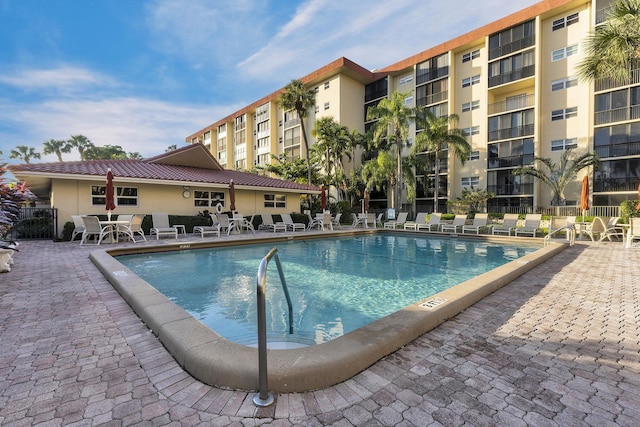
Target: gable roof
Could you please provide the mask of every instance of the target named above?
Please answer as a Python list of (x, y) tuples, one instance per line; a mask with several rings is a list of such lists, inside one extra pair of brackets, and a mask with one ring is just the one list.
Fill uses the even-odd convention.
[(20, 180), (26, 182), (35, 194), (46, 195), (50, 189), (52, 179), (104, 181), (107, 169), (111, 167), (115, 184), (128, 182), (173, 185), (189, 185), (205, 187), (227, 187), (232, 179), (236, 189), (276, 189), (283, 191), (319, 194), (320, 190), (318, 187), (250, 173), (224, 169), (202, 144), (193, 144), (145, 160), (123, 159), (94, 160), (86, 161), (20, 164), (7, 166), (13, 175)]

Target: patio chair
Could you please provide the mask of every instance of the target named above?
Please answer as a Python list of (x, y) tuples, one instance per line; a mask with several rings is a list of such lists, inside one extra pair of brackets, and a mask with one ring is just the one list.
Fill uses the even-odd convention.
[(612, 242), (612, 237), (620, 238), (620, 240), (624, 240), (624, 229), (620, 226), (616, 224), (620, 221), (620, 217), (611, 217), (608, 222), (605, 228), (604, 232), (601, 233), (600, 237), (600, 241), (607, 239)]
[[(136, 243), (135, 235), (137, 234), (141, 236), (142, 240), (146, 241), (146, 238), (144, 234), (144, 230), (142, 228), (142, 223), (144, 219), (145, 215), (131, 215), (130, 222), (128, 225), (118, 225), (118, 232), (125, 237)], [(117, 220), (124, 220), (123, 215), (119, 215)]]
[(74, 241), (76, 236), (80, 235), (80, 237), (85, 229), (85, 226), (81, 215), (71, 215), (74, 225), (74, 229), (72, 232), (71, 241)]
[(383, 219), (384, 213), (379, 213), (376, 218), (374, 224), (374, 228), (376, 228), (380, 225), (381, 227), (383, 224)]
[(462, 231), (463, 235), (466, 231), (473, 231), (477, 234), (479, 234), (481, 229), (485, 229), (490, 227), (488, 224), (488, 213), (476, 213), (473, 220), (473, 223), (469, 225), (462, 225)]
[(428, 228), (427, 225), (427, 218), (428, 214), (425, 212), (418, 212), (414, 221), (406, 221), (403, 228), (406, 230), (418, 230), (421, 228)]
[(501, 234), (505, 234), (510, 237), (512, 231), (516, 228), (519, 219), (517, 214), (506, 213), (508, 214), (504, 214), (503, 220), (501, 224), (497, 224), (492, 226), (491, 231), (492, 235)]
[(358, 213), (355, 217), (353, 222), (352, 225), (353, 228), (358, 228), (356, 227), (362, 226), (363, 228), (367, 228), (367, 214), (365, 213)]
[(303, 231), (306, 229), (306, 225), (302, 223), (294, 223), (290, 214), (281, 214), (281, 217), (282, 221), (285, 225), (287, 230), (294, 231), (298, 230)]
[(441, 224), (440, 231), (443, 232), (451, 232), (456, 233), (458, 230), (458, 228), (462, 228), (465, 224), (467, 219), (467, 215), (463, 215), (455, 215), (453, 222), (448, 224), (446, 223)]
[(541, 219), (542, 215), (540, 214), (525, 214), (525, 222), (523, 227), (516, 227), (514, 233), (516, 237), (522, 234), (530, 234), (534, 237), (536, 237), (537, 230), (540, 228)]
[(609, 221), (610, 217), (595, 217), (591, 223), (584, 224), (584, 227), (581, 227), (581, 233), (588, 235), (592, 241), (601, 240), (601, 236), (606, 230), (606, 225)]
[(308, 213), (309, 221), (309, 223), (306, 230), (310, 230), (317, 227), (318, 229), (322, 229), (323, 228), (322, 224), (324, 216), (325, 215), (321, 213), (317, 213), (315, 217), (312, 217), (310, 213)]
[(172, 236), (177, 239), (178, 237), (178, 228), (170, 226), (169, 222), (168, 213), (152, 213), (152, 218), (153, 226), (150, 231), (151, 235), (156, 235), (157, 241), (163, 235)]
[(634, 245), (634, 241), (640, 239), (640, 218), (636, 217), (630, 217), (629, 220), (629, 230), (627, 231), (627, 235), (625, 241), (625, 248), (639, 247), (636, 245)]
[(408, 214), (407, 212), (400, 212), (395, 220), (388, 221), (384, 223), (384, 228), (391, 228), (395, 229), (398, 226), (402, 226), (405, 224)]
[[(438, 231), (441, 224), (441, 214), (439, 213), (432, 213), (429, 217), (425, 227), (420, 228), (424, 228), (429, 231)], [(432, 229), (435, 228), (435, 230)]]
[(88, 240), (92, 237), (97, 240), (96, 245), (100, 245), (103, 239), (112, 232), (112, 228), (110, 225), (102, 226), (97, 216), (82, 216), (84, 227), (81, 240), (80, 245), (86, 244)]
[(282, 222), (274, 223), (273, 218), (271, 214), (261, 214), (262, 220), (262, 224), (259, 225), (259, 230), (266, 230), (275, 232), (280, 231), (287, 231), (287, 226)]
[(335, 217), (332, 221), (332, 225), (337, 228), (341, 228), (341, 224), (340, 222), (342, 213), (337, 213)]
[(550, 220), (548, 232), (544, 239), (545, 247), (554, 238), (566, 239), (572, 247), (575, 243), (575, 236), (576, 232), (575, 225), (575, 220), (571, 221), (571, 217), (553, 216)]
[(220, 238), (220, 225), (216, 216), (210, 213), (209, 215), (212, 221), (212, 225), (207, 226), (203, 225), (194, 226), (193, 231), (195, 233), (200, 233), (202, 238), (204, 238), (206, 234), (216, 234)]

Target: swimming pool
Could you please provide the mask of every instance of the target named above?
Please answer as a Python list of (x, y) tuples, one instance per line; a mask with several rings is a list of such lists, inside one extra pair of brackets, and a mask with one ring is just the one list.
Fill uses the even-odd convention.
[[(330, 341), (318, 345), (289, 349), (272, 349), (268, 351), (268, 372), (269, 390), (276, 392), (303, 392), (335, 385), (352, 377), (382, 358), (412, 341), (566, 248), (566, 243), (555, 242), (536, 251), (468, 280), (417, 303), (413, 304)], [(229, 341), (205, 325), (119, 262), (116, 256), (128, 254), (188, 250), (212, 247), (218, 248), (268, 243), (270, 247), (282, 245), (291, 240), (307, 240), (331, 236), (390, 235), (388, 230), (357, 230), (350, 229), (335, 232), (281, 233), (257, 233), (255, 238), (244, 240), (195, 239), (177, 242), (154, 242), (95, 250), (90, 253), (90, 259), (181, 366), (195, 378), (209, 385), (240, 390), (258, 390), (258, 349)], [(495, 242), (508, 245), (535, 243), (541, 246), (541, 239), (482, 236), (474, 237), (470, 236), (473, 240)], [(421, 236), (421, 232), (399, 232), (394, 234)]]
[[(327, 342), (458, 284), (537, 250), (540, 244), (509, 244), (486, 241), (386, 234), (283, 242), (276, 245), (293, 305), (294, 334), (289, 334), (286, 300), (273, 262), (268, 272), (267, 309), (267, 338), (270, 348), (287, 347), (294, 343), (312, 345)], [(154, 254), (139, 254), (120, 256), (119, 261), (207, 326), (228, 340), (245, 345), (257, 345), (256, 318), (256, 273), (261, 259), (275, 245), (262, 245), (203, 249)]]

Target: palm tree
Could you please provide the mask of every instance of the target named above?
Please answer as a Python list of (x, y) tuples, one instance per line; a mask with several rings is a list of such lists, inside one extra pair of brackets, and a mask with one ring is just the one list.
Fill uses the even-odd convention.
[(56, 154), (59, 162), (63, 162), (62, 153), (69, 153), (72, 147), (69, 142), (70, 141), (64, 140), (59, 140), (51, 139), (43, 143), (44, 148), (43, 149), (43, 154), (47, 155), (50, 154)]
[(77, 149), (77, 150), (80, 155), (81, 160), (86, 160), (85, 151), (94, 147), (94, 145), (86, 136), (82, 135), (72, 135), (68, 141), (71, 146)]
[(564, 193), (566, 186), (575, 179), (580, 171), (591, 166), (598, 168), (601, 164), (598, 155), (593, 152), (588, 152), (576, 157), (573, 153), (572, 149), (567, 149), (562, 154), (559, 165), (547, 158), (534, 157), (532, 165), (518, 167), (513, 170), (513, 175), (528, 175), (539, 179), (549, 187), (553, 191), (552, 205), (564, 205), (566, 199)]
[(284, 92), (280, 95), (279, 102), (281, 109), (285, 111), (295, 110), (300, 121), (302, 138), (303, 140), (307, 163), (308, 170), (307, 177), (309, 186), (312, 182), (311, 160), (309, 154), (309, 147), (305, 127), (305, 120), (308, 116), (309, 109), (315, 105), (315, 91), (307, 89), (303, 81), (295, 78), (285, 87)]
[(32, 158), (35, 159), (41, 159), (41, 154), (35, 150), (35, 148), (23, 145), (14, 147), (16, 148), (12, 150), (11, 149), (9, 157), (12, 158), (17, 158), (23, 161), (28, 164)]
[(579, 75), (586, 81), (609, 78), (618, 83), (623, 83), (629, 80), (632, 64), (640, 58), (640, 0), (615, 0), (611, 5), (606, 21), (595, 28), (589, 36), (586, 43), (587, 55), (578, 67)]
[[(378, 191), (384, 190), (387, 186), (394, 187), (397, 183), (397, 160), (387, 151), (380, 151), (377, 157), (364, 163), (362, 170), (362, 178), (365, 184), (365, 191), (368, 192), (374, 189)], [(412, 203), (415, 197), (415, 178), (411, 168), (410, 160), (405, 157), (402, 161), (404, 167), (402, 168), (403, 178), (407, 185), (407, 198), (408, 202)]]
[(415, 109), (405, 106), (405, 100), (411, 93), (401, 93), (394, 91), (390, 98), (382, 99), (377, 105), (370, 108), (367, 112), (367, 120), (377, 120), (372, 130), (372, 134), (373, 142), (380, 147), (383, 145), (396, 145), (396, 154), (397, 170), (395, 176), (397, 177), (394, 188), (394, 196), (392, 200), (392, 208), (401, 207), (402, 169), (402, 152), (407, 143), (410, 122), (413, 118), (415, 114)]
[(434, 212), (438, 212), (439, 174), (439, 161), (440, 153), (447, 148), (464, 164), (471, 150), (470, 146), (463, 131), (454, 127), (458, 120), (458, 116), (454, 114), (440, 117), (436, 116), (431, 110), (424, 108), (419, 108), (416, 115), (416, 125), (418, 129), (423, 129), (416, 134), (412, 155), (413, 157), (423, 153), (433, 153), (435, 161), (434, 168), (435, 177), (434, 182), (435, 187), (434, 192)]
[(316, 151), (318, 157), (322, 159), (327, 180), (326, 185), (332, 185), (337, 188), (344, 178), (343, 157), (351, 158), (350, 147), (350, 136), (348, 128), (339, 124), (331, 117), (324, 117), (317, 120), (311, 134), (317, 139), (312, 149)]

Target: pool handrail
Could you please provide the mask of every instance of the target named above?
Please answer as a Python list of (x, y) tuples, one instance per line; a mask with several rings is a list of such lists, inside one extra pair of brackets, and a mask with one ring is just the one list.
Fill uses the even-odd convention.
[(265, 298), (266, 292), (266, 275), (268, 264), (271, 258), (275, 257), (277, 267), (280, 279), (287, 302), (288, 306), (289, 322), (289, 333), (293, 335), (293, 313), (291, 299), (288, 290), (280, 261), (277, 252), (277, 248), (273, 247), (265, 256), (261, 261), (258, 269), (257, 280), (257, 307), (258, 341), (259, 387), (259, 392), (254, 395), (253, 401), (255, 405), (263, 407), (271, 405), (274, 401), (273, 394), (268, 391), (267, 367), (267, 351)]

